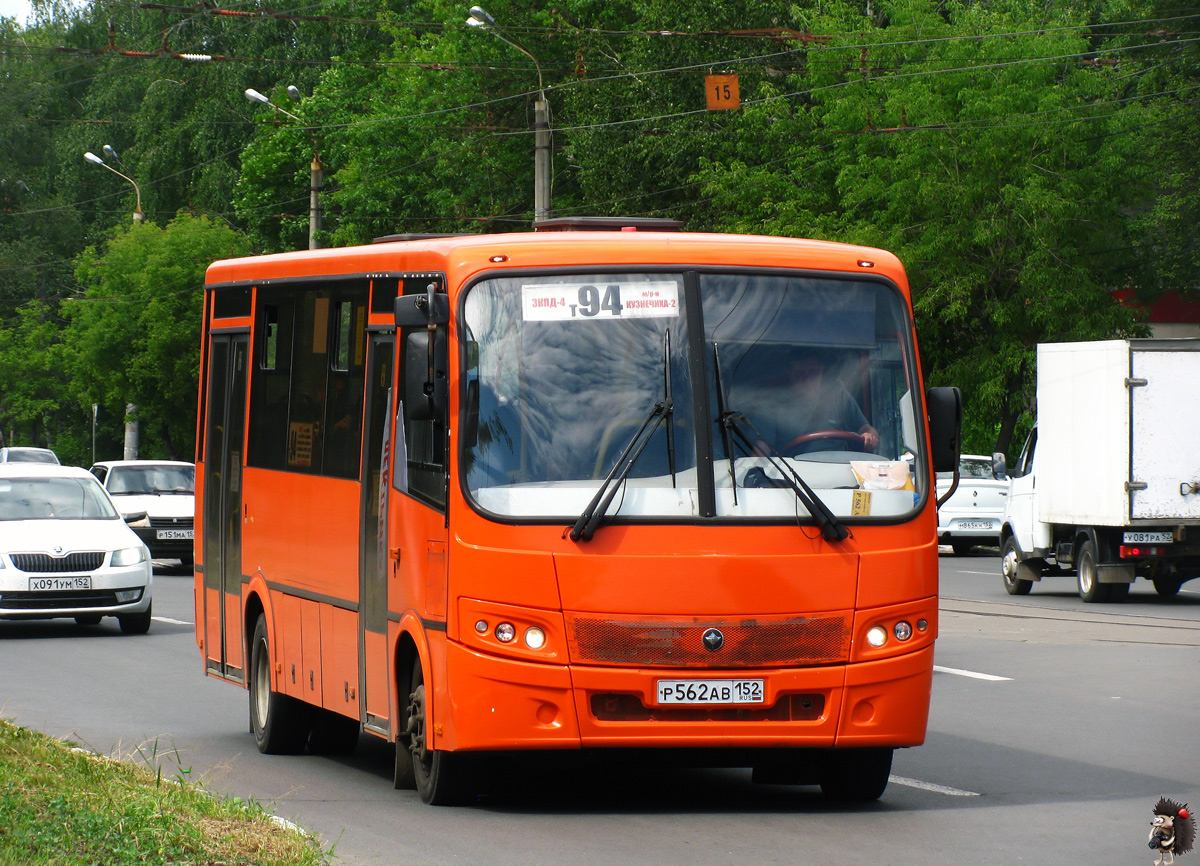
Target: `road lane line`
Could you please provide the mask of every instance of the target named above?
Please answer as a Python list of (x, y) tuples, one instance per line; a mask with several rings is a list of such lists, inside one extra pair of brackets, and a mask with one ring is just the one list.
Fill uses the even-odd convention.
[(952, 796), (969, 797), (980, 796), (979, 793), (898, 776), (891, 775), (888, 782), (900, 785)]
[(193, 622), (182, 621), (175, 619), (166, 617), (152, 616), (151, 619), (155, 621), (168, 624), (185, 625), (192, 626)]
[(933, 669), (937, 672), (945, 673), (988, 681), (1011, 681), (1012, 678), (946, 667), (935, 665)]

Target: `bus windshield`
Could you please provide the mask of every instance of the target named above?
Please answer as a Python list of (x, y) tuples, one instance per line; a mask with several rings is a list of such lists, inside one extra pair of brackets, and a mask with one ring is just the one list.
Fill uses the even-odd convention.
[[(466, 374), (462, 379), (464, 413), (462, 462), (467, 492), (480, 511), (510, 518), (577, 519), (607, 483), (616, 490), (606, 508), (608, 520), (701, 517), (811, 522), (805, 489), (837, 518), (906, 518), (920, 500), (926, 463), (910, 383), (916, 381), (910, 321), (902, 295), (889, 282), (799, 273), (655, 272), (496, 277), (473, 285), (465, 301)], [(689, 309), (688, 298), (699, 298), (699, 309)]]

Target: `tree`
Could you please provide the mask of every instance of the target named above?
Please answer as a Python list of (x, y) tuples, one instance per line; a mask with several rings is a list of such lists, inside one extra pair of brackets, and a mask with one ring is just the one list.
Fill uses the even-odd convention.
[(79, 258), (76, 276), (86, 289), (80, 297), (62, 302), (67, 323), (61, 348), (62, 361), (71, 378), (71, 394), (80, 406), (102, 405), (107, 417), (123, 418), (125, 403), (135, 403), (142, 426), (142, 455), (186, 460), (194, 451), (204, 270), (213, 260), (249, 253), (248, 240), (228, 227), (205, 218), (180, 215), (163, 229), (149, 223), (118, 229), (103, 250), (89, 247)]

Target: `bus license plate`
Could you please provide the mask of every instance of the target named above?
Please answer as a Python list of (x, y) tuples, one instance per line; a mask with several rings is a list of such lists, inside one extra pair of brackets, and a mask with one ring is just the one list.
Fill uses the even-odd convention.
[(29, 591), (33, 592), (50, 591), (74, 591), (91, 589), (91, 576), (79, 576), (77, 577), (38, 577), (29, 579)]
[(1128, 544), (1135, 543), (1173, 543), (1173, 531), (1152, 531), (1144, 532), (1132, 531), (1123, 532), (1123, 542)]
[(719, 679), (715, 680), (657, 680), (657, 700), (659, 704), (760, 704), (764, 702), (764, 681), (760, 679)]
[(162, 530), (157, 530), (156, 535), (157, 540), (192, 540), (194, 537), (194, 529), (164, 529)]

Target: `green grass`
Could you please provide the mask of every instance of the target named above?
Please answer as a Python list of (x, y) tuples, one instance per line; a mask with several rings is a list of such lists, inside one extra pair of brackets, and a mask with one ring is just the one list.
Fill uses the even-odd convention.
[(0, 866), (123, 866), (127, 864), (163, 864), (195, 866), (322, 866), (332, 858), (312, 839), (293, 827), (283, 826), (256, 803), (215, 797), (186, 780), (187, 769), (170, 779), (145, 765), (157, 764), (157, 749), (138, 751), (144, 763), (99, 757), (63, 742), (0, 720)]

